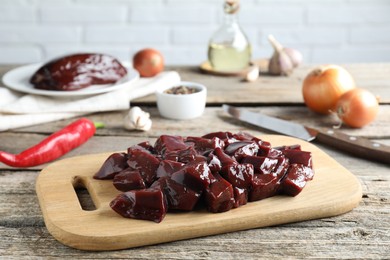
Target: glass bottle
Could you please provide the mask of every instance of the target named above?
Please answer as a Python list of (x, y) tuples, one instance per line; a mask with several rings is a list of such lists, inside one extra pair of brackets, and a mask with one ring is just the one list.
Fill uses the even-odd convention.
[(219, 71), (230, 72), (239, 71), (249, 66), (251, 55), (251, 47), (247, 37), (244, 33), (239, 24), (237, 15), (239, 8), (239, 0), (225, 0), (224, 7), (224, 19), (221, 27), (214, 33), (209, 42), (208, 51), (208, 59), (213, 69), (214, 70)]

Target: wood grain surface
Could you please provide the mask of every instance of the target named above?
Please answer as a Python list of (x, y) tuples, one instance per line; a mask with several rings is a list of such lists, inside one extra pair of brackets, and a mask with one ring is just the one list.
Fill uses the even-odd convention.
[[(35, 189), (35, 184), (40, 171), (45, 165), (27, 169), (16, 169), (0, 164), (0, 258), (5, 259), (210, 259), (300, 259), (308, 258), (335, 259), (388, 259), (390, 254), (390, 167), (382, 164), (356, 158), (328, 146), (322, 145), (314, 142), (314, 144), (354, 175), (362, 186), (362, 199), (359, 205), (350, 212), (336, 216), (306, 221), (252, 229), (123, 250), (98, 252), (77, 250), (59, 243), (48, 231), (45, 225)], [(194, 67), (175, 67), (183, 79), (202, 82), (208, 85), (211, 94), (208, 106), (202, 117), (187, 121), (168, 120), (160, 117), (154, 103), (154, 97), (150, 96), (133, 102), (151, 114), (153, 126), (149, 132), (126, 131), (122, 125), (126, 111), (99, 113), (87, 116), (91, 120), (104, 122), (107, 127), (98, 130), (95, 136), (86, 143), (61, 158), (123, 150), (130, 144), (145, 140), (155, 141), (156, 137), (164, 133), (173, 133), (181, 135), (197, 135), (217, 130), (238, 131), (246, 131), (255, 135), (271, 134), (270, 132), (241, 123), (222, 113), (219, 105), (223, 103), (238, 104), (256, 111), (313, 127), (327, 127), (338, 124), (335, 116), (319, 116), (305, 108), (300, 97), (299, 86), (306, 71), (315, 67), (307, 65), (300, 68), (290, 78), (264, 77), (253, 83), (244, 83), (238, 79), (230, 79), (202, 74)], [(378, 116), (372, 124), (360, 129), (354, 129), (342, 126), (341, 130), (345, 133), (369, 138), (390, 146), (390, 63), (381, 64), (359, 64), (345, 65), (354, 76), (359, 85), (381, 96), (381, 104)], [(69, 119), (0, 133), (0, 149), (17, 153), (38, 142), (53, 132), (58, 130), (73, 120)], [(0, 66), (0, 76), (6, 71), (15, 66)], [(238, 90), (245, 90), (254, 92), (243, 92)], [(278, 86), (272, 89), (272, 84)]]

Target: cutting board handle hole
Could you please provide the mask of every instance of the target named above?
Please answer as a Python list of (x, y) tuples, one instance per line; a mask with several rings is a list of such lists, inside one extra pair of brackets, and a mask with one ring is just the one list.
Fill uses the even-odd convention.
[(96, 207), (92, 199), (88, 190), (87, 185), (85, 185), (85, 181), (81, 178), (77, 176), (75, 176), (73, 182), (73, 186), (78, 198), (81, 208), (86, 211), (91, 211), (96, 210)]

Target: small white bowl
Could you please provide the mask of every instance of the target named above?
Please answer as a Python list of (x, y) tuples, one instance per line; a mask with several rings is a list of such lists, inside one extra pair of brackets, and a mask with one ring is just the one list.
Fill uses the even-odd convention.
[[(192, 119), (198, 117), (202, 115), (204, 111), (206, 103), (207, 91), (206, 87), (204, 85), (193, 82), (187, 82), (183, 81), (175, 85), (170, 85), (156, 91), (157, 102), (157, 106), (161, 116), (172, 119), (178, 119), (182, 120), (187, 119)], [(174, 94), (166, 93), (165, 91), (178, 86), (185, 86), (191, 88), (195, 88), (197, 92), (189, 94)]]

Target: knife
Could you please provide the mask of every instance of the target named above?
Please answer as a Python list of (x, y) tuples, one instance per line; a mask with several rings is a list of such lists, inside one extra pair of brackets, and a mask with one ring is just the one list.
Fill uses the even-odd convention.
[(388, 164), (390, 164), (390, 146), (371, 141), (368, 139), (361, 137), (350, 136), (334, 129), (320, 130), (312, 128), (293, 122), (288, 121), (243, 109), (228, 105), (223, 105), (222, 107), (225, 112), (242, 121), (262, 128), (276, 132), (308, 141), (314, 140), (359, 157)]

